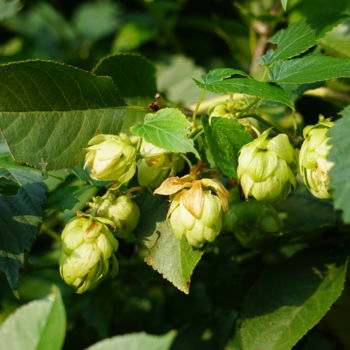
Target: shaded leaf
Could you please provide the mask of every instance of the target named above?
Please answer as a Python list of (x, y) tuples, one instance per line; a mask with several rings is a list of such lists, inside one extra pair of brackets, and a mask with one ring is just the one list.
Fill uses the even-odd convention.
[(334, 208), (342, 210), (342, 216), (345, 223), (350, 223), (350, 204), (349, 200), (350, 192), (350, 161), (349, 157), (350, 147), (350, 140), (349, 136), (350, 124), (350, 106), (348, 106), (340, 113), (343, 118), (337, 120), (332, 128), (328, 131), (328, 135), (332, 138), (328, 141), (332, 146), (328, 159), (335, 163), (330, 172), (330, 187), (332, 190), (332, 196), (334, 199)]
[(148, 264), (181, 291), (187, 294), (189, 293), (190, 283), (192, 274), (195, 267), (199, 261), (203, 253), (202, 251), (193, 249), (186, 241), (184, 238), (180, 241), (174, 235), (168, 223), (162, 222), (156, 225), (156, 231), (159, 237), (155, 245), (149, 250), (149, 255), (144, 259)]
[(118, 91), (109, 77), (100, 77), (73, 67), (48, 61), (35, 60), (8, 64), (0, 66), (0, 83), (3, 87), (0, 91), (0, 128), (16, 161), (22, 162), (34, 166), (45, 166), (49, 169), (69, 167), (82, 162), (84, 155), (83, 149), (87, 144), (88, 140), (98, 132), (105, 133), (117, 133), (120, 129), (125, 104)]
[(58, 288), (55, 288), (51, 294), (45, 298), (31, 302), (21, 307), (8, 317), (2, 325), (0, 329), (0, 349), (26, 350), (59, 350), (62, 348), (65, 336), (66, 326), (66, 318), (64, 306)]
[(264, 273), (249, 292), (243, 306), (241, 333), (244, 350), (258, 349), (265, 350), (289, 350), (314, 326), (319, 322), (343, 291), (347, 267), (344, 256), (338, 252), (336, 256), (323, 251), (319, 252), (304, 251), (285, 262)]
[(117, 54), (105, 57), (96, 66), (93, 71), (94, 73), (99, 75), (110, 76), (115, 84), (119, 89), (124, 98), (139, 97), (148, 97), (152, 99), (157, 91), (154, 65), (144, 57), (137, 54), (126, 53), (124, 54)]
[(141, 350), (168, 350), (171, 346), (176, 335), (176, 331), (171, 331), (163, 335), (151, 335), (143, 332), (139, 333), (134, 333), (117, 336), (107, 339), (95, 344), (85, 350)]
[(237, 179), (237, 173), (236, 173), (238, 157), (238, 153), (242, 146), (253, 140), (252, 135), (244, 129), (244, 128), (238, 121), (234, 119), (215, 117), (211, 119), (211, 125), (209, 125), (207, 118), (203, 118), (202, 121), (206, 137), (211, 153), (218, 168), (224, 175)]
[(5, 272), (11, 288), (16, 289), (18, 285), (18, 277), (19, 269), (23, 263), (24, 259), (24, 252), (29, 250), (33, 240), (37, 232), (37, 227), (41, 221), (42, 213), (42, 206), (46, 201), (46, 187), (42, 181), (41, 175), (37, 173), (19, 170), (11, 170), (11, 173), (21, 186), (16, 196), (10, 197), (0, 197), (0, 266)]
[(187, 120), (185, 115), (179, 110), (175, 108), (164, 108), (155, 113), (150, 113), (145, 116), (144, 124), (140, 125), (134, 125), (130, 130), (136, 135), (142, 137), (147, 141), (170, 152), (184, 152), (182, 153), (192, 152), (197, 155), (199, 155), (193, 145), (193, 141), (186, 137), (187, 130), (186, 129), (190, 124)]

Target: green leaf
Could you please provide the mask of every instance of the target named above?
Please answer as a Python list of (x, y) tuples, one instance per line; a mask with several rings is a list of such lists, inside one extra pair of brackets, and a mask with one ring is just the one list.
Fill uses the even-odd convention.
[(288, 96), (286, 92), (278, 86), (274, 86), (266, 82), (258, 81), (252, 78), (228, 78), (230, 79), (218, 80), (211, 83), (208, 83), (196, 81), (197, 85), (201, 88), (211, 92), (224, 94), (225, 93), (240, 93), (254, 96), (288, 105), (288, 106), (292, 107), (293, 105)]
[(70, 167), (81, 162), (84, 156), (83, 150), (90, 138), (98, 132), (105, 133), (118, 133), (121, 127), (125, 104), (110, 77), (100, 77), (82, 70), (67, 65), (46, 61), (34, 60), (0, 65), (0, 83), (2, 87), (0, 91), (0, 128), (16, 161), (39, 167), (44, 166), (48, 169), (53, 169)]
[(124, 98), (139, 97), (148, 97), (152, 99), (157, 91), (154, 65), (144, 57), (137, 54), (126, 53), (124, 54), (115, 54), (102, 59), (93, 70), (94, 73), (98, 75), (110, 76), (115, 84), (119, 89)]
[(16, 196), (10, 197), (0, 197), (0, 212), (2, 213), (0, 217), (0, 266), (5, 272), (11, 288), (17, 290), (19, 268), (23, 265), (24, 257), (24, 252), (29, 250), (36, 234), (38, 225), (41, 221), (42, 213), (42, 206), (46, 201), (46, 187), (43, 182), (40, 174), (33, 172), (11, 169), (11, 174), (21, 186)]
[(207, 118), (203, 118), (202, 121), (204, 127), (205, 135), (215, 162), (218, 168), (224, 175), (237, 179), (236, 168), (237, 170), (238, 153), (243, 145), (253, 140), (252, 135), (244, 129), (244, 128), (238, 121), (234, 119), (215, 117), (211, 119), (211, 125), (209, 125)]
[(346, 77), (350, 77), (350, 59), (344, 58), (337, 58), (319, 55), (313, 55), (304, 57), (277, 62), (270, 70), (269, 73), (270, 80), (274, 82), (288, 84), (303, 84), (316, 82), (335, 78)]
[(92, 2), (84, 3), (78, 7), (73, 16), (72, 21), (76, 31), (79, 33), (79, 36), (87, 40), (96, 41), (110, 34), (114, 33), (118, 26), (118, 21), (120, 14), (119, 5), (111, 1), (103, 1), (101, 2)]
[(328, 158), (330, 161), (335, 163), (329, 174), (331, 180), (330, 183), (330, 187), (332, 190), (332, 196), (334, 199), (334, 206), (335, 208), (343, 211), (342, 216), (345, 223), (350, 223), (350, 204), (349, 200), (350, 192), (350, 161), (349, 157), (350, 147), (350, 140), (349, 136), (350, 124), (350, 104), (340, 113), (343, 118), (338, 119), (328, 133), (331, 138), (328, 144), (332, 145)]
[(187, 120), (185, 115), (179, 110), (175, 108), (164, 108), (155, 113), (150, 113), (145, 116), (144, 124), (140, 125), (134, 125), (130, 130), (136, 135), (142, 137), (147, 141), (170, 152), (176, 152), (183, 153), (192, 152), (198, 156), (198, 153), (193, 145), (193, 141), (186, 137), (187, 130), (186, 129), (190, 124)]
[(152, 335), (142, 332), (138, 333), (134, 333), (117, 336), (107, 339), (95, 344), (85, 350), (141, 350), (169, 350), (171, 346), (176, 335), (176, 331), (171, 331), (163, 335)]
[(29, 172), (37, 171), (30, 168), (26, 167), (14, 162), (10, 154), (6, 153), (1, 153), (0, 156), (0, 195), (7, 196), (11, 196), (16, 195), (21, 185), (16, 177), (16, 171)]
[(8, 317), (2, 325), (0, 329), (0, 349), (26, 350), (60, 350), (63, 345), (66, 328), (66, 316), (64, 306), (58, 288), (55, 288), (53, 292), (45, 298), (31, 302), (21, 307)]
[(243, 346), (245, 350), (259, 349), (264, 350), (290, 350), (310, 329), (316, 325), (342, 293), (346, 276), (347, 264), (343, 255), (337, 252), (335, 256), (323, 251), (318, 252), (302, 251), (301, 253), (291, 258), (283, 264), (279, 264), (270, 270), (265, 272), (249, 292), (244, 303), (243, 308), (241, 331)]
[(203, 251), (193, 249), (186, 241), (184, 238), (180, 241), (174, 235), (168, 223), (164, 221), (156, 224), (155, 232), (159, 235), (159, 237), (154, 246), (149, 250), (149, 254), (145, 259), (146, 263), (163, 276), (167, 280), (180, 290), (186, 294), (190, 293), (189, 292), (191, 276), (195, 267), (199, 261), (203, 253)]
[(206, 74), (201, 76), (202, 82), (205, 84), (212, 84), (220, 81), (224, 79), (230, 78), (234, 75), (238, 75), (246, 77), (248, 74), (240, 70), (229, 68), (219, 68), (213, 70)]
[(284, 10), (286, 11), (287, 7), (288, 0), (281, 0), (281, 3)]
[(10, 17), (14, 15), (20, 10), (22, 6), (19, 0), (1, 0), (0, 3), (0, 21), (4, 20), (6, 18)]

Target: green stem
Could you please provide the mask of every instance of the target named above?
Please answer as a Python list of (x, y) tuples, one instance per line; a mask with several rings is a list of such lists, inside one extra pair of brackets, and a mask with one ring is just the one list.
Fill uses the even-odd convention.
[(197, 114), (201, 103), (205, 95), (205, 90), (203, 89), (202, 88), (201, 93), (197, 102), (197, 104), (192, 116), (192, 120), (193, 128), (196, 129), (196, 124), (195, 126), (196, 122), (195, 124)]
[(44, 223), (43, 223), (40, 228), (41, 232), (47, 234), (54, 239), (58, 241), (61, 241), (61, 237), (53, 230)]
[(190, 170), (193, 166), (193, 165), (186, 155), (182, 153), (178, 154), (185, 160), (189, 167)]
[(144, 107), (132, 105), (130, 105), (125, 107), (127, 108), (125, 109), (130, 110), (134, 110), (138, 111), (151, 112), (151, 111), (148, 107)]
[(273, 124), (259, 116), (260, 115), (254, 114), (247, 114), (245, 115), (239, 116), (238, 119), (247, 118), (251, 117), (257, 120), (270, 127), (274, 128), (277, 132), (282, 133), (286, 133), (286, 132), (282, 130)]
[(253, 101), (245, 108), (238, 114), (238, 117), (243, 113), (247, 112), (259, 102), (261, 101), (261, 98), (257, 98)]

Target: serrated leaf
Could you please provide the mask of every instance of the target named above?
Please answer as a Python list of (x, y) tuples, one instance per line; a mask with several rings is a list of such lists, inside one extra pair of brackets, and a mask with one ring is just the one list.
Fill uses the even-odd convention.
[(245, 350), (257, 349), (266, 350), (289, 350), (314, 326), (319, 322), (343, 291), (347, 267), (346, 259), (339, 252), (334, 256), (324, 251), (320, 252), (303, 251), (283, 264), (279, 264), (270, 270), (265, 272), (249, 292), (244, 303), (243, 308), (241, 331), (243, 346)]
[(24, 252), (29, 250), (36, 234), (38, 225), (41, 221), (42, 213), (42, 206), (46, 201), (46, 193), (47, 189), (42, 180), (42, 176), (35, 172), (31, 172), (14, 169), (10, 172), (21, 186), (16, 196), (10, 197), (0, 197), (0, 266), (6, 274), (9, 284), (12, 289), (17, 289), (18, 285), (18, 277), (19, 269), (22, 265), (24, 260)]
[(350, 223), (350, 204), (349, 200), (350, 192), (350, 161), (349, 157), (350, 147), (350, 140), (349, 136), (350, 124), (350, 104), (340, 113), (343, 118), (338, 119), (328, 133), (331, 138), (328, 143), (332, 146), (328, 159), (335, 164), (334, 165), (329, 174), (330, 178), (330, 187), (332, 190), (332, 196), (334, 200), (334, 207), (337, 209), (342, 210), (342, 216), (345, 223)]
[(125, 102), (109, 77), (100, 77), (82, 70), (66, 65), (48, 61), (34, 60), (0, 65), (0, 83), (3, 87), (0, 91), (0, 128), (16, 161), (38, 167), (45, 166), (49, 169), (70, 167), (81, 162), (84, 156), (83, 150), (89, 139), (98, 132), (105, 133), (116, 133), (120, 130), (125, 107)]
[(197, 152), (193, 145), (193, 141), (186, 137), (187, 129), (186, 129), (190, 124), (187, 120), (185, 115), (179, 110), (175, 108), (164, 108), (155, 113), (150, 113), (145, 116), (144, 123), (141, 125), (134, 125), (130, 130), (136, 135), (142, 137), (147, 141), (170, 152), (181, 152), (183, 153), (192, 152), (199, 157)]
[(137, 333), (128, 334), (117, 336), (107, 339), (95, 344), (85, 350), (141, 350), (168, 350), (171, 346), (176, 335), (176, 331), (171, 331), (163, 335), (151, 335), (143, 332)]
[(240, 93), (254, 96), (288, 105), (288, 106), (292, 107), (293, 105), (288, 96), (286, 92), (278, 86), (274, 86), (266, 82), (258, 81), (252, 78), (232, 78), (228, 79), (220, 80), (207, 84), (203, 82), (196, 81), (197, 85), (201, 88), (211, 92), (224, 94), (225, 93)]
[(53, 292), (45, 298), (31, 302), (21, 307), (8, 317), (2, 325), (0, 329), (0, 349), (26, 350), (60, 350), (63, 345), (66, 328), (66, 318), (64, 306), (58, 288), (55, 288)]
[(286, 84), (303, 84), (317, 82), (335, 78), (346, 77), (350, 77), (350, 59), (344, 58), (337, 58), (319, 55), (311, 55), (305, 57), (276, 62), (269, 72), (269, 77), (271, 81)]
[(215, 117), (211, 119), (211, 124), (210, 126), (206, 117), (202, 119), (206, 139), (209, 145), (210, 151), (219, 170), (225, 175), (232, 178), (237, 178), (237, 172), (236, 174), (238, 155), (239, 151), (243, 145), (253, 140), (252, 135), (244, 129), (244, 128), (238, 121), (234, 119)]
[[(270, 42), (277, 45), (276, 50), (270, 50), (263, 56), (258, 59), (258, 62), (265, 65), (268, 65), (279, 60), (290, 58), (301, 54), (316, 45), (317, 41), (321, 38), (337, 24), (346, 17), (342, 12), (334, 12), (325, 10), (321, 4), (319, 9), (314, 7), (314, 11), (307, 18), (291, 24), (285, 29), (280, 30), (268, 40)], [(287, 6), (287, 0), (280, 0), (286, 4)]]
[(180, 241), (176, 238), (171, 229), (170, 225), (166, 222), (157, 222), (155, 230), (159, 237), (155, 245), (149, 250), (149, 255), (144, 259), (148, 264), (181, 291), (187, 294), (189, 293), (190, 283), (192, 274), (195, 267), (199, 261), (203, 253), (203, 251), (193, 249), (184, 239)]
[(156, 92), (157, 92), (155, 74), (155, 66), (144, 57), (140, 55), (128, 53), (123, 54), (115, 54), (102, 59), (92, 71), (96, 74), (106, 76), (110, 76), (115, 84), (119, 89), (124, 98), (145, 97), (153, 99)]

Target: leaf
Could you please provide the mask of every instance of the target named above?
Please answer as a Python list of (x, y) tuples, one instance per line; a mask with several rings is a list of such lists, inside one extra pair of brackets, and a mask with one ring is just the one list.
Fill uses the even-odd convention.
[(176, 331), (171, 331), (163, 335), (152, 335), (142, 332), (138, 333), (134, 333), (117, 336), (107, 339), (95, 344), (85, 350), (141, 350), (169, 350), (171, 346), (176, 335)]
[(36, 234), (38, 225), (41, 221), (42, 213), (42, 206), (46, 201), (46, 187), (43, 182), (40, 174), (33, 172), (11, 169), (11, 174), (21, 186), (16, 196), (12, 197), (0, 197), (0, 266), (6, 274), (9, 284), (12, 289), (17, 289), (19, 268), (23, 265), (24, 257), (24, 252), (29, 250)]
[(202, 82), (205, 84), (212, 84), (222, 80), (225, 78), (231, 78), (233, 75), (248, 76), (248, 74), (240, 70), (229, 68), (219, 68), (213, 70), (206, 74), (201, 76)]
[(290, 84), (303, 84), (316, 82), (335, 78), (346, 77), (350, 77), (350, 59), (344, 58), (337, 58), (319, 55), (313, 55), (304, 57), (277, 62), (270, 70), (269, 75), (271, 81), (279, 83)]
[(88, 140), (98, 132), (105, 133), (117, 133), (121, 127), (125, 104), (118, 91), (109, 77), (99, 77), (92, 74), (70, 66), (49, 61), (34, 60), (0, 65), (0, 118), (0, 128), (16, 161), (38, 167), (45, 166), (49, 169), (70, 167), (81, 162), (84, 156), (83, 148), (87, 145)]
[(252, 135), (244, 129), (244, 128), (238, 121), (234, 119), (215, 117), (211, 119), (211, 124), (210, 126), (206, 117), (202, 119), (206, 139), (209, 145), (210, 151), (219, 170), (226, 176), (237, 179), (237, 173), (236, 173), (238, 157), (238, 153), (243, 145), (253, 140)]
[(159, 273), (181, 291), (187, 294), (189, 293), (190, 283), (192, 274), (195, 267), (199, 261), (203, 253), (202, 251), (193, 249), (183, 238), (180, 242), (174, 235), (168, 223), (164, 222), (157, 223), (155, 231), (158, 233), (159, 237), (155, 245), (149, 250), (149, 254), (145, 259), (146, 263)]
[(145, 116), (144, 125), (134, 125), (130, 130), (136, 135), (142, 137), (147, 141), (170, 152), (181, 152), (183, 153), (192, 152), (199, 157), (197, 152), (193, 145), (193, 141), (186, 137), (187, 130), (186, 129), (190, 124), (187, 120), (185, 115), (179, 110), (175, 108), (164, 108), (155, 113), (150, 113)]
[(283, 6), (284, 11), (286, 11), (287, 7), (288, 0), (281, 0), (282, 8)]
[(0, 349), (26, 350), (60, 350), (63, 345), (66, 328), (66, 318), (64, 306), (62, 302), (61, 296), (58, 288), (55, 288), (52, 293), (45, 298), (31, 302), (21, 307), (8, 317), (2, 325), (0, 329)]
[(80, 37), (84, 38), (85, 40), (96, 41), (110, 34), (114, 33), (118, 26), (118, 21), (120, 14), (119, 6), (115, 3), (111, 1), (104, 1), (100, 2), (91, 2), (80, 5), (74, 13), (72, 21), (74, 26)]
[(193, 61), (187, 57), (178, 55), (169, 57), (158, 65), (158, 83), (159, 91), (165, 93), (169, 101), (187, 106), (197, 102), (200, 95), (200, 90), (193, 83), (193, 78), (198, 79), (205, 73), (203, 68), (195, 65)]
[(334, 206), (335, 208), (343, 211), (342, 216), (345, 223), (350, 223), (350, 204), (349, 200), (350, 192), (350, 161), (349, 157), (350, 147), (350, 140), (349, 136), (350, 124), (350, 104), (340, 113), (343, 118), (338, 119), (328, 133), (331, 138), (328, 143), (332, 146), (328, 158), (330, 161), (335, 163), (329, 174), (330, 178), (330, 187), (332, 190), (332, 196), (334, 199)]
[(220, 80), (212, 82), (207, 84), (203, 82), (196, 81), (197, 85), (201, 88), (211, 92), (224, 94), (225, 93), (240, 93), (254, 96), (288, 105), (288, 106), (292, 107), (293, 105), (285, 91), (279, 87), (270, 84), (266, 82), (258, 81), (252, 78), (229, 78), (231, 79)]
[(16, 195), (21, 185), (18, 181), (16, 177), (16, 172), (15, 170), (19, 171), (28, 172), (33, 172), (33, 169), (26, 167), (14, 162), (10, 154), (6, 153), (0, 153), (0, 195), (5, 196), (12, 196)]
[(14, 15), (20, 10), (22, 6), (19, 0), (1, 0), (0, 3), (0, 21), (4, 20), (6, 18), (10, 17)]
[(124, 98), (137, 97), (148, 97), (152, 99), (157, 91), (155, 73), (156, 71), (154, 65), (144, 57), (137, 54), (126, 53), (124, 54), (117, 54), (105, 57), (96, 66), (93, 71), (96, 74), (110, 76), (115, 84), (119, 89)]
[(318, 252), (302, 251), (301, 253), (291, 258), (283, 264), (279, 264), (270, 270), (265, 272), (249, 292), (243, 305), (241, 333), (244, 350), (258, 349), (265, 350), (289, 350), (314, 326), (318, 323), (341, 294), (344, 286), (347, 267), (344, 256), (338, 252), (335, 256), (323, 251)]

